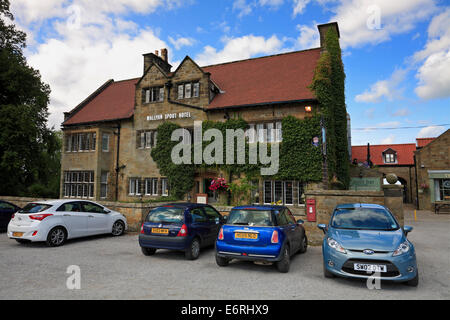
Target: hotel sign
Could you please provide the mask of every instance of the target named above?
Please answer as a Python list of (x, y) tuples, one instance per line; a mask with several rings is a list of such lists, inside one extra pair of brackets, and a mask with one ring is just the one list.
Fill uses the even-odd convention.
[(191, 118), (191, 116), (190, 112), (178, 112), (180, 113), (175, 113), (159, 114), (155, 115), (147, 116), (147, 121), (167, 120), (177, 119), (190, 118)]
[(363, 191), (381, 191), (381, 179), (379, 178), (373, 177), (367, 177), (365, 178), (351, 178), (350, 186), (350, 190)]

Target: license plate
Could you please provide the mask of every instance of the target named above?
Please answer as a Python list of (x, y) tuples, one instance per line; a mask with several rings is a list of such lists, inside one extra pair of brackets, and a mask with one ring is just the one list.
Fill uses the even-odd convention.
[(258, 239), (258, 234), (254, 233), (241, 233), (237, 232), (239, 233), (235, 233), (235, 238), (242, 239), (254, 239), (254, 240)]
[(364, 264), (354, 263), (354, 270), (358, 271), (375, 272), (387, 272), (387, 268), (386, 265), (382, 265)]
[(13, 237), (22, 237), (24, 233), (22, 232), (13, 232)]
[(156, 228), (152, 228), (152, 231), (150, 232), (157, 234), (163, 234), (167, 235), (169, 232), (169, 230), (168, 229)]

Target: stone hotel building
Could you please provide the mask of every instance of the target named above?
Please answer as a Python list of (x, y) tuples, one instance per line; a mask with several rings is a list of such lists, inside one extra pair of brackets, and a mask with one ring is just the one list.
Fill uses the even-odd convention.
[[(316, 64), (323, 50), (324, 35), (328, 28), (335, 28), (339, 35), (337, 22), (317, 26), (321, 39), (321, 47), (245, 60), (201, 67), (187, 55), (174, 71), (168, 60), (168, 53), (166, 49), (143, 55), (143, 73), (137, 78), (118, 81), (108, 80), (71, 111), (66, 113), (62, 128), (64, 134), (61, 183), (61, 198), (84, 198), (98, 200), (138, 201), (169, 195), (170, 191), (167, 178), (161, 175), (149, 152), (158, 139), (156, 129), (164, 121), (172, 121), (185, 128), (193, 128), (194, 121), (212, 120), (217, 121), (241, 117), (257, 130), (256, 139), (269, 139), (275, 143), (282, 140), (281, 120), (288, 115), (303, 118), (318, 106), (317, 99), (308, 87), (312, 81)], [(255, 193), (257, 203), (268, 203), (280, 200), (287, 205), (302, 205), (303, 183), (296, 181), (281, 181), (263, 180), (254, 182), (260, 187)], [(202, 172), (197, 174), (191, 195), (192, 199), (198, 194), (208, 194), (210, 203), (215, 201), (215, 195), (207, 189), (212, 179), (218, 176), (218, 172)], [(257, 135), (260, 129), (273, 129), (274, 135)]]

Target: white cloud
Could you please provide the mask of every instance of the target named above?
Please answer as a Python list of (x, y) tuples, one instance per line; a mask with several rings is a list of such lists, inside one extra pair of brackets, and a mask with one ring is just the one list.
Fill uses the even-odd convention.
[(302, 14), (307, 5), (310, 1), (311, 0), (293, 0), (293, 15), (294, 17), (298, 15), (298, 14)]
[[(390, 40), (393, 35), (402, 34), (411, 31), (420, 22), (430, 17), (437, 9), (435, 4), (436, 0), (413, 0), (403, 1), (381, 0), (343, 0), (338, 2), (333, 0), (322, 0), (318, 2), (336, 14), (329, 21), (338, 21), (341, 37), (341, 45), (343, 48), (350, 47), (359, 47), (368, 44), (376, 44)], [(333, 7), (333, 3), (339, 3)], [(380, 22), (379, 28), (376, 22)]]
[(401, 83), (405, 78), (408, 70), (402, 69), (398, 69), (394, 71), (389, 79), (382, 80), (378, 81), (371, 86), (370, 89), (360, 94), (356, 95), (355, 101), (360, 102), (371, 103), (375, 103), (379, 102), (383, 98), (387, 98), (388, 100), (392, 100), (400, 96), (400, 89), (398, 88)]
[(388, 136), (383, 139), (382, 139), (380, 144), (394, 144), (396, 139), (396, 136), (392, 134)]
[(193, 46), (196, 42), (196, 40), (192, 38), (184, 37), (179, 37), (176, 39), (173, 38), (169, 36), (169, 42), (174, 46), (176, 50), (180, 50), (182, 47), (189, 46)]
[(393, 113), (392, 114), (393, 116), (398, 117), (404, 117), (410, 115), (411, 112), (410, 111), (408, 108), (401, 108), (403, 109), (399, 109)]
[(232, 7), (233, 11), (238, 11), (238, 17), (241, 18), (252, 13), (253, 9), (254, 9), (259, 6), (262, 7), (268, 7), (271, 9), (276, 9), (284, 3), (284, 0), (234, 0), (233, 5)]
[(418, 70), (416, 77), (419, 81), (418, 85), (415, 90), (416, 94), (423, 99), (443, 98), (450, 97), (450, 8), (447, 8), (445, 11), (433, 18), (428, 28), (428, 40), (424, 49), (414, 54), (413, 60), (417, 63), (422, 63)]
[(391, 127), (395, 128), (400, 126), (401, 123), (398, 121), (391, 121), (389, 122), (385, 122), (377, 124), (376, 127), (380, 127), (384, 128)]
[(215, 48), (211, 46), (206, 46), (202, 52), (196, 56), (195, 60), (198, 64), (203, 66), (226, 62), (251, 58), (257, 55), (267, 55), (277, 53), (281, 50), (283, 42), (274, 35), (267, 39), (261, 36), (247, 35), (236, 38), (223, 38), (224, 45), (223, 49), (219, 51)]
[(417, 138), (426, 138), (437, 137), (443, 133), (444, 131), (445, 133), (445, 128), (442, 126), (430, 126), (420, 130), (417, 136)]

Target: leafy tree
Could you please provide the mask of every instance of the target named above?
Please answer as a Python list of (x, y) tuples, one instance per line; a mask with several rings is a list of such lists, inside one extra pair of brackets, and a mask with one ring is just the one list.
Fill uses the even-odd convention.
[(16, 29), (12, 22), (14, 18), (9, 9), (10, 5), (9, 0), (0, 0), (0, 140), (0, 194), (26, 196), (31, 190), (34, 196), (48, 196), (57, 197), (59, 193), (60, 139), (56, 133), (47, 128), (48, 107), (50, 91), (50, 87), (41, 80), (40, 72), (28, 66), (22, 50), (26, 45), (26, 34)]

